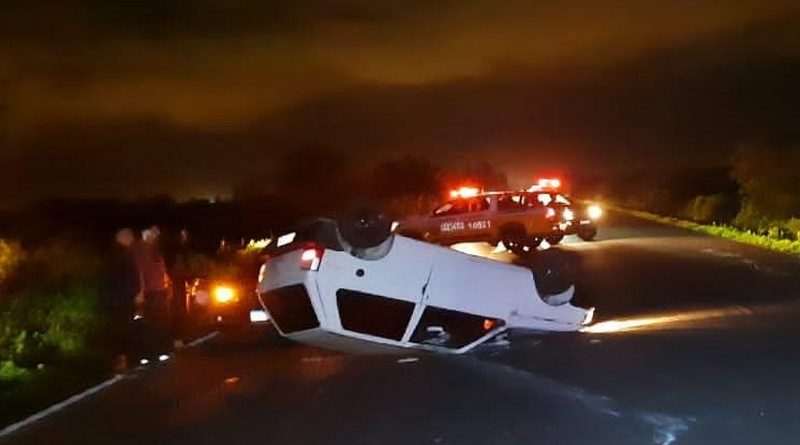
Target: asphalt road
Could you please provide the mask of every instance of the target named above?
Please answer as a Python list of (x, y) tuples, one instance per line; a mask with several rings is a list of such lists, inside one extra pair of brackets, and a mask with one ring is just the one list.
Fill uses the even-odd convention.
[[(508, 341), (490, 345), (464, 356), (446, 356), (408, 351), (395, 355), (344, 355), (278, 340), (269, 329), (221, 337), (197, 349), (184, 351), (172, 362), (140, 372), (97, 395), (9, 437), (2, 443), (37, 444), (498, 444), (797, 444), (800, 440), (800, 259), (617, 215), (612, 215), (595, 243), (568, 240), (560, 250), (574, 260), (578, 282), (577, 304), (597, 306), (597, 323), (588, 332), (547, 336), (513, 333)], [(465, 247), (504, 261), (527, 262), (504, 252), (492, 254), (487, 246)]]

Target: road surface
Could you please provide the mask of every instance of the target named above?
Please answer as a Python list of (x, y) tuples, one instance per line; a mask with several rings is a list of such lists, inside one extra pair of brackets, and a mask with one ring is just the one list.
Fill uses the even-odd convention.
[[(278, 340), (269, 329), (220, 337), (200, 348), (183, 352), (167, 365), (142, 371), (93, 397), (0, 441), (15, 444), (492, 444), (792, 444), (800, 442), (800, 327), (800, 259), (619, 215), (611, 215), (596, 242), (567, 241), (562, 251), (575, 259), (579, 278), (577, 304), (597, 306), (597, 323), (589, 332), (543, 336), (512, 334), (508, 342), (498, 342), (464, 356), (446, 356), (408, 351), (393, 355), (344, 355)], [(507, 253), (491, 253), (487, 246), (466, 246), (467, 250), (480, 252), (503, 261), (526, 262)]]

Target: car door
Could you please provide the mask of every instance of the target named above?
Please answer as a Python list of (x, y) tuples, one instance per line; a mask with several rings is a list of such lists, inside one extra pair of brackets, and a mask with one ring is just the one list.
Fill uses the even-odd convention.
[(431, 275), (423, 293), (422, 303), (412, 322), (413, 332), (409, 338), (411, 342), (436, 347), (460, 350), (502, 330), (508, 320), (520, 308), (520, 301), (536, 297), (532, 275), (527, 269), (448, 250), (439, 252), (434, 259)]
[(467, 208), (467, 212), (463, 215), (462, 220), (464, 224), (463, 230), (459, 232), (456, 240), (466, 242), (472, 242), (489, 240), (491, 236), (492, 220), (491, 222), (492, 202), (492, 196), (487, 195), (471, 198), (466, 200)]
[(441, 206), (435, 209), (430, 219), (430, 232), (432, 235), (432, 241), (442, 244), (451, 244), (457, 241), (462, 236), (466, 227), (464, 221), (465, 216), (469, 210), (468, 202), (464, 199), (459, 198), (447, 202)]
[(420, 302), (425, 286), (429, 279), (434, 256), (439, 247), (402, 237), (394, 237), (390, 251), (383, 258), (372, 260), (359, 259), (344, 251), (326, 250), (319, 271), (316, 275), (316, 281), (328, 328), (382, 339), (391, 342), (399, 342), (405, 333), (412, 315)]

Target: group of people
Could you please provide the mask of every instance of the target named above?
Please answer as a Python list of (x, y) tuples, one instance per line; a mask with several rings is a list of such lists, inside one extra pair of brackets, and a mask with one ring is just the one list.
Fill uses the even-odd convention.
[[(116, 232), (114, 246), (109, 258), (107, 301), (109, 327), (108, 332), (115, 354), (115, 370), (123, 372), (133, 366), (168, 360), (175, 346), (182, 346), (182, 314), (185, 277), (180, 276), (178, 269), (172, 266), (173, 277), (170, 279), (169, 266), (162, 253), (160, 229), (156, 226), (150, 226), (137, 235), (133, 229), (124, 228)], [(181, 246), (188, 243), (188, 233), (181, 231)]]

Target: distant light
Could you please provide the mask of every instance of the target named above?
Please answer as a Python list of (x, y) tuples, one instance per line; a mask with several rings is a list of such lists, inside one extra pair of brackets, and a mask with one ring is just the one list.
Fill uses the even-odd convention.
[(570, 221), (574, 220), (574, 212), (570, 209), (568, 208), (564, 210), (563, 215), (564, 219), (568, 221)]
[(254, 251), (261, 250), (268, 246), (272, 242), (272, 238), (265, 238), (257, 240), (253, 239), (250, 240), (244, 250), (250, 251)]
[(144, 366), (145, 365), (149, 364), (149, 360), (144, 358), (143, 358), (139, 360), (140, 365)]
[(554, 218), (556, 215), (556, 211), (552, 208), (547, 208), (546, 213), (546, 217), (549, 218)]
[(277, 241), (277, 247), (281, 247), (289, 244), (294, 241), (296, 235), (295, 231), (290, 233), (286, 234), (279, 237)]
[(390, 228), (391, 232), (395, 232), (400, 223), (397, 221), (393, 221)]
[(164, 362), (170, 359), (169, 355), (166, 354), (162, 354), (158, 356), (158, 360), (161, 362)]
[(603, 212), (602, 208), (598, 205), (590, 205), (587, 210), (589, 218), (592, 219), (598, 219), (602, 216)]

